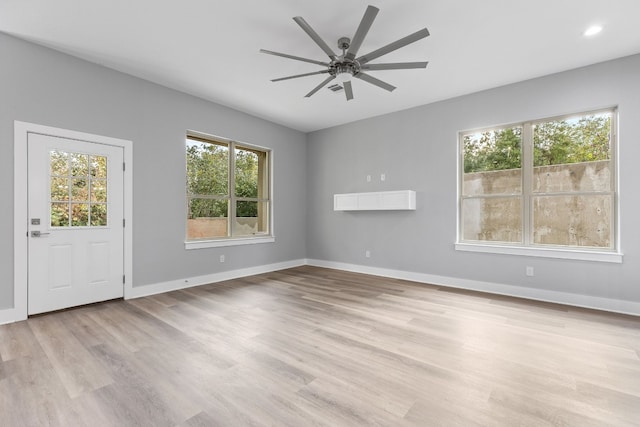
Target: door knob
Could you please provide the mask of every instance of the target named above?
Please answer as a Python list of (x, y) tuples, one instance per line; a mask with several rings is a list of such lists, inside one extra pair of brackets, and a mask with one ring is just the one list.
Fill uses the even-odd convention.
[(31, 231), (31, 237), (40, 237), (44, 235), (48, 235), (51, 233), (43, 233), (39, 231), (35, 230), (37, 231)]

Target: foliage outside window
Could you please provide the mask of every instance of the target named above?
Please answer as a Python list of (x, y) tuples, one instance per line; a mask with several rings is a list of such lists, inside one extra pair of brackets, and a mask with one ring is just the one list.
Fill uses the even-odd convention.
[(269, 151), (236, 142), (188, 134), (186, 140), (187, 192), (187, 240), (210, 240), (264, 236), (269, 235), (269, 207), (270, 201), (269, 188)]
[(54, 228), (65, 227), (98, 227), (107, 226), (107, 157), (82, 153), (70, 153), (57, 150), (52, 150), (49, 155), (50, 171), (50, 226)]
[(614, 110), (597, 112), (523, 123), (507, 127), (460, 133), (462, 164), (460, 200), (460, 241), (534, 247), (612, 250), (616, 249), (615, 234), (615, 203), (614, 122)]

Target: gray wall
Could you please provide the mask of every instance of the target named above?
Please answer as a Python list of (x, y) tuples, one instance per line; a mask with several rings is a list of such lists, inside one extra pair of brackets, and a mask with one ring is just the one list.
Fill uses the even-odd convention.
[[(175, 91), (5, 35), (0, 34), (0, 139), (3, 149), (0, 159), (0, 187), (5, 206), (0, 212), (0, 309), (13, 307), (13, 127), (16, 120), (132, 140), (134, 161), (134, 182), (133, 253), (134, 286), (138, 286), (225, 271), (303, 258), (305, 251), (306, 136), (302, 133)], [(184, 139), (186, 129), (196, 130), (271, 148), (274, 152), (274, 198), (276, 243), (184, 251), (185, 223), (185, 178)], [(218, 255), (223, 253), (227, 256), (224, 264), (218, 263)]]
[[(640, 114), (640, 55), (520, 83), (317, 132), (308, 135), (39, 46), (0, 34), (0, 140), (4, 149), (0, 159), (0, 188), (9, 207), (0, 211), (0, 309), (13, 306), (13, 120), (17, 120), (132, 140), (134, 149), (134, 286), (139, 286), (200, 275), (303, 258), (332, 261), (625, 300), (640, 301), (640, 222), (640, 193), (636, 187), (640, 179), (640, 128), (635, 124)], [(459, 130), (563, 114), (618, 104), (620, 119), (620, 210), (624, 264), (608, 264), (454, 251), (456, 231), (456, 149)], [(275, 156), (275, 244), (184, 251), (184, 135), (187, 128), (273, 148)], [(416, 212), (332, 212), (333, 193), (414, 188), (417, 192), (418, 208)], [(535, 266), (535, 278), (524, 277), (527, 265)], [(222, 252), (228, 259), (224, 265), (216, 261)], [(380, 182), (379, 173), (386, 173), (387, 181)], [(365, 249), (371, 250), (372, 258), (364, 258)], [(364, 180), (368, 173), (374, 178), (370, 184)]]
[[(613, 61), (515, 84), (308, 134), (307, 165), (307, 258), (465, 279), (624, 300), (640, 301), (640, 192), (637, 187), (640, 180), (640, 127), (637, 122), (640, 115), (640, 55)], [(620, 200), (623, 264), (615, 264), (464, 252), (455, 251), (457, 192), (457, 131), (582, 111), (614, 105), (619, 106)], [(337, 193), (409, 189), (417, 191), (417, 210), (412, 212), (332, 212), (332, 194)], [(535, 267), (535, 277), (525, 277), (525, 266)], [(372, 183), (366, 183), (366, 174), (372, 174)], [(386, 173), (386, 181), (380, 182), (380, 173)], [(371, 258), (364, 257), (366, 249), (371, 250)]]

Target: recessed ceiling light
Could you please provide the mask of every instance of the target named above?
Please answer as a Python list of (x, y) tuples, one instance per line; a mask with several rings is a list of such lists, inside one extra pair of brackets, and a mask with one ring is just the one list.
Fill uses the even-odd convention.
[(602, 27), (598, 25), (595, 25), (590, 27), (583, 33), (586, 37), (593, 36), (601, 32), (603, 28)]

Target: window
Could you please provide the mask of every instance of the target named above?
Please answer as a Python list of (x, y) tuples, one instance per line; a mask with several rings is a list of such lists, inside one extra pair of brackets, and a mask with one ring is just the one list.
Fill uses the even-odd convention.
[[(250, 239), (271, 237), (270, 224), (270, 151), (245, 144), (188, 132), (186, 141), (187, 191), (187, 242), (232, 242), (238, 240), (250, 243), (259, 243)], [(187, 247), (221, 246), (213, 245), (192, 245)]]
[(80, 153), (71, 153), (54, 150), (49, 153), (50, 172), (49, 176), (50, 186), (49, 198), (50, 202), (50, 226), (55, 228), (66, 227), (96, 227), (107, 226), (107, 157)]
[(459, 243), (573, 251), (615, 252), (617, 248), (616, 235), (615, 124), (615, 110), (606, 110), (500, 127), (460, 133), (461, 170), (460, 187)]

